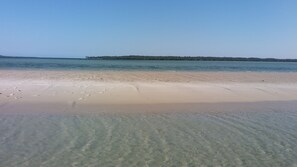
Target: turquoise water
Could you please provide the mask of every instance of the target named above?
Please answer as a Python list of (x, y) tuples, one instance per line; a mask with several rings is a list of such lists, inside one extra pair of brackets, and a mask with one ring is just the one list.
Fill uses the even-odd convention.
[(11, 167), (19, 166), (26, 167), (60, 167), (71, 166), (86, 167), (109, 166), (137, 167), (148, 166), (197, 166), (250, 167), (297, 167), (297, 110), (291, 104), (292, 109), (276, 109), (277, 107), (266, 107), (265, 111), (244, 110), (230, 111), (202, 112), (191, 107), (191, 111), (179, 111), (155, 113), (144, 112), (126, 113), (115, 113), (111, 112), (97, 113), (41, 113), (0, 113), (0, 166)]
[(73, 59), (32, 59), (28, 58), (24, 59), (20, 58), (0, 58), (0, 69), (36, 69), (59, 70), (137, 70), (160, 71), (265, 71), (288, 72), (297, 72), (297, 63), (291, 62), (227, 62), (205, 61), (143, 61), (133, 60), (135, 61), (127, 60), (95, 60)]

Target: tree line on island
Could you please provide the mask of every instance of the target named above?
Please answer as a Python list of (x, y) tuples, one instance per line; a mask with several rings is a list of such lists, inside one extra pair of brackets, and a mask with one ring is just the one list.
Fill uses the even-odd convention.
[(92, 60), (159, 60), (186, 61), (243, 61), (264, 62), (297, 62), (297, 59), (287, 59), (267, 58), (245, 57), (213, 57), (207, 56), (209, 57), (201, 56), (147, 56), (137, 55), (117, 56), (88, 56), (84, 58), (63, 58), (43, 57), (28, 57), (10, 56), (6, 56), (0, 55), (0, 58), (21, 58), (42, 59), (76, 59), (85, 60), (83, 59)]
[(87, 56), (86, 59), (93, 60), (166, 60), (185, 61), (249, 61), (268, 62), (297, 62), (297, 59), (285, 59), (269, 58), (265, 58), (245, 57), (214, 57), (194, 56), (151, 56), (133, 55), (130, 55), (126, 56)]

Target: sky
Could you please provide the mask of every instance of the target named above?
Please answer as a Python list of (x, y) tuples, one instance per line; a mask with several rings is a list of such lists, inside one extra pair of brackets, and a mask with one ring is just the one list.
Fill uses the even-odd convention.
[(60, 57), (111, 56), (128, 55), (182, 56), (212, 56), (251, 57), (297, 58), (297, 0), (291, 0), (124, 0), (0, 0), (0, 55), (21, 56)]

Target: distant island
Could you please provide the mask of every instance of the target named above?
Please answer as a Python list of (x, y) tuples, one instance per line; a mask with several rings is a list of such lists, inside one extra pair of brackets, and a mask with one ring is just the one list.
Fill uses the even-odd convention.
[(0, 55), (0, 58), (31, 58), (36, 59), (34, 58), (38, 59), (41, 59), (43, 57), (29, 57), (15, 56), (8, 56)]
[(126, 56), (87, 56), (86, 59), (93, 60), (165, 60), (184, 61), (246, 61), (265, 62), (297, 62), (297, 59), (283, 59), (269, 58), (265, 58), (245, 57), (213, 57), (193, 56), (151, 56), (133, 55), (130, 55)]
[(195, 56), (149, 56), (137, 55), (117, 56), (88, 56), (84, 58), (70, 58), (40, 57), (30, 57), (12, 56), (8, 56), (0, 55), (0, 58), (19, 58), (24, 59), (28, 58), (33, 59), (69, 59), (90, 60), (157, 60), (178, 61), (242, 61), (263, 62), (297, 62), (297, 59), (287, 59), (267, 58), (245, 57), (225, 57)]
[(8, 56), (0, 55), (0, 58), (10, 58), (25, 59), (76, 59), (83, 60), (87, 58), (68, 58), (54, 57), (33, 57), (29, 56), (31, 57), (27, 56)]

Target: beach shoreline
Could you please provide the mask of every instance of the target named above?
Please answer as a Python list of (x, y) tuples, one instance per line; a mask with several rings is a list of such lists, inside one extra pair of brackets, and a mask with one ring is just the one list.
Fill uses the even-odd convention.
[(293, 101), (297, 100), (297, 73), (237, 72), (141, 72), (91, 71), (87, 72), (75, 71), (35, 71), (27, 70), (23, 71), (15, 70), (0, 70), (0, 111), (12, 110), (13, 106), (37, 106), (35, 104), (43, 104), (44, 107), (49, 107), (59, 103), (62, 107), (58, 110), (74, 110), (77, 108), (84, 110), (88, 108), (87, 106), (124, 105), (159, 105), (166, 104), (171, 105), (176, 104), (227, 103), (244, 103), (273, 101), (277, 102), (282, 101)]
[(81, 71), (10, 70), (0, 70), (0, 107), (1, 147), (2, 166), (13, 166), (17, 165), (26, 166), (70, 166), (75, 162), (92, 166), (116, 166), (114, 160), (123, 159), (123, 166), (132, 166), (131, 162), (137, 162), (137, 166), (145, 166), (148, 161), (145, 157), (149, 157), (152, 166), (173, 166), (180, 162), (194, 166), (209, 165), (213, 163), (213, 158), (206, 157), (215, 157), (219, 166), (242, 166), (243, 162), (252, 166), (291, 166), (296, 164), (296, 131), (297, 73), (251, 72), (156, 72)]

